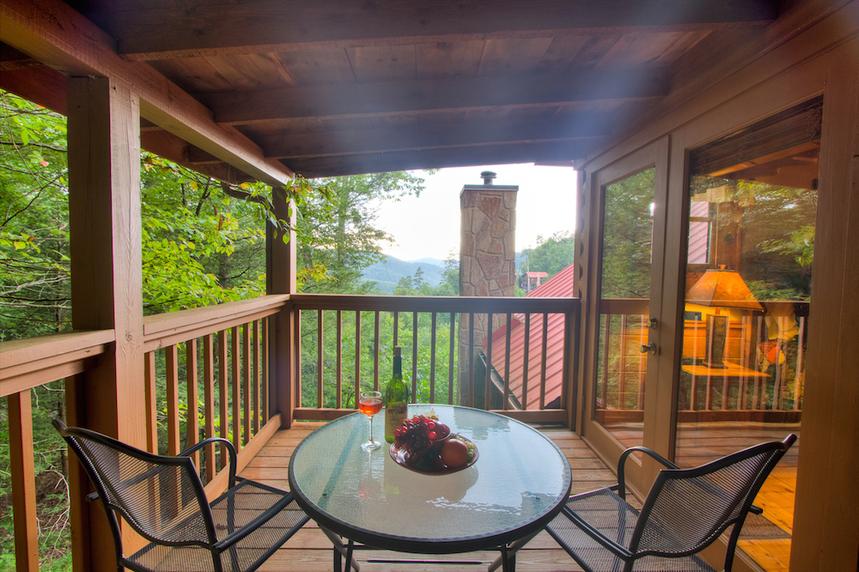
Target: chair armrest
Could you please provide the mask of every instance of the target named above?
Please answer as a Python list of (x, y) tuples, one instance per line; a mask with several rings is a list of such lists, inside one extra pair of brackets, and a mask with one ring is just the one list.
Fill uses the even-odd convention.
[(750, 505), (749, 510), (749, 512), (754, 513), (752, 514), (760, 515), (764, 512), (763, 508), (759, 507), (755, 505)]
[(212, 437), (203, 440), (180, 452), (178, 456), (189, 456), (196, 451), (206, 446), (213, 444), (219, 444), (225, 447), (228, 453), (229, 459), (229, 483), (228, 488), (232, 488), (235, 486), (237, 467), (237, 454), (234, 446), (229, 440), (219, 437)]
[(625, 500), (625, 464), (627, 460), (632, 453), (639, 452), (643, 453), (651, 457), (666, 467), (672, 469), (679, 469), (677, 465), (650, 448), (642, 446), (635, 446), (627, 449), (620, 455), (617, 472), (618, 478), (618, 495)]

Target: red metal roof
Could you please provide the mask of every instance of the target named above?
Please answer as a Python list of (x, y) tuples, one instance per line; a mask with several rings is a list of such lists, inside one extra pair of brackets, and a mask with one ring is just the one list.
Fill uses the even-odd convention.
[[(547, 320), (546, 377), (545, 404), (561, 397), (563, 377), (564, 333), (564, 316), (560, 314), (549, 314)], [(543, 314), (532, 314), (529, 325), (527, 399), (524, 409), (540, 409), (540, 385), (542, 370), (542, 345)], [(511, 393), (521, 404), (523, 396), (523, 369), (525, 353), (525, 314), (515, 314), (511, 321), (509, 358), (510, 368), (509, 385)], [(574, 279), (574, 265), (570, 265), (537, 288), (527, 294), (526, 297), (569, 297), (573, 295)], [(493, 366), (503, 379), (508, 377), (505, 367), (506, 361), (506, 324), (493, 332)]]

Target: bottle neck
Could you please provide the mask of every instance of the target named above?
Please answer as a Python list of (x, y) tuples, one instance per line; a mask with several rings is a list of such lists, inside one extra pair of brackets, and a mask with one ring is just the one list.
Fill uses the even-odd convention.
[(395, 355), (393, 359), (393, 378), (402, 380), (402, 359), (400, 355)]

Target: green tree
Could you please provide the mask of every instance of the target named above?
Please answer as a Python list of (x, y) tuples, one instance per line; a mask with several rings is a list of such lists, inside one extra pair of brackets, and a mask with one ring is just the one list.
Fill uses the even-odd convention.
[(526, 249), (521, 252), (519, 274), (529, 271), (542, 272), (547, 272), (550, 277), (556, 274), (573, 263), (574, 241), (573, 234), (566, 232), (558, 232), (547, 238), (538, 235), (536, 248)]
[(407, 196), (420, 194), (424, 187), (424, 178), (408, 172), (393, 172), (316, 180), (315, 184), (325, 186), (330, 192), (329, 196), (311, 195), (299, 210), (297, 229), (298, 245), (299, 289), (308, 292), (364, 293), (372, 291), (373, 285), (361, 279), (364, 268), (383, 259), (382, 245), (391, 240), (390, 236), (375, 225), (376, 219), (375, 206), (381, 201), (395, 201)]

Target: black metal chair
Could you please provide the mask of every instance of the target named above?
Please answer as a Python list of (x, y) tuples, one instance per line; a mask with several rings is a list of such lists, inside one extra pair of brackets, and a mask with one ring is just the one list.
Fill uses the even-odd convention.
[[(229, 441), (219, 438), (205, 439), (174, 457), (150, 454), (98, 433), (80, 428), (68, 428), (61, 420), (54, 420), (54, 425), (80, 460), (96, 490), (88, 499), (102, 501), (113, 533), (118, 567), (138, 571), (196, 571), (235, 572), (255, 570), (310, 519), (293, 502), (291, 493), (250, 480), (236, 478), (236, 451)], [(210, 504), (207, 500), (202, 483), (189, 455), (203, 447), (215, 443), (222, 445), (229, 454), (229, 489)], [(120, 518), (151, 543), (127, 557), (123, 554)]]
[[(628, 572), (634, 570), (683, 571), (713, 571), (712, 567), (696, 556), (732, 525), (724, 566), (726, 572), (731, 570), (738, 538), (748, 512), (759, 514), (763, 511), (751, 503), (773, 468), (798, 438), (790, 433), (784, 440), (763, 443), (695, 468), (682, 469), (647, 447), (633, 447), (624, 451), (618, 461), (618, 485), (571, 496), (561, 513), (547, 527), (547, 531), (585, 571)], [(640, 511), (625, 501), (624, 463), (634, 451), (647, 454), (666, 467), (658, 475)]]

